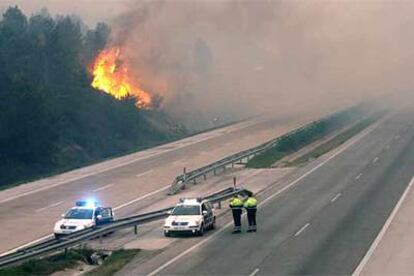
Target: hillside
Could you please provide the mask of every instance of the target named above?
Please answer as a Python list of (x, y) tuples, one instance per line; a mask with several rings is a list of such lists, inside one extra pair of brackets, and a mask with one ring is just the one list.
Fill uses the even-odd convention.
[(110, 31), (109, 27), (101, 23), (94, 29), (89, 29), (77, 18), (68, 16), (53, 18), (44, 10), (27, 18), (17, 7), (11, 7), (3, 15), (0, 22), (0, 106), (0, 187), (32, 179), (66, 170), (178, 138), (186, 135), (186, 130), (161, 110), (141, 109), (136, 107), (134, 99), (117, 100), (106, 94), (91, 88), (91, 78), (88, 68), (92, 58), (106, 45)]

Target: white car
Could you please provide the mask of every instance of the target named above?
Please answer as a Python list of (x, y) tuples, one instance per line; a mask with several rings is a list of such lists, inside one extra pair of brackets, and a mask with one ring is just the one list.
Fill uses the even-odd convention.
[(55, 223), (54, 230), (54, 234), (56, 238), (78, 231), (88, 228), (90, 228), (113, 221), (114, 217), (112, 209), (108, 207), (101, 207), (95, 202), (81, 201), (77, 201), (75, 207), (71, 208), (69, 211), (62, 215), (62, 219)]
[(203, 201), (199, 199), (181, 199), (180, 202), (174, 208), (170, 213), (170, 216), (165, 220), (164, 229), (164, 235), (168, 237), (175, 233), (187, 233), (194, 234), (202, 236), (204, 234), (205, 230), (214, 229), (216, 220), (211, 204), (207, 201)]

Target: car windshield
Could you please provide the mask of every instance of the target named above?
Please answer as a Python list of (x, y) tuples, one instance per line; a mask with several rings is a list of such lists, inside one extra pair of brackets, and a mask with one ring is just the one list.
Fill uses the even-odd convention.
[(179, 205), (174, 208), (172, 212), (172, 215), (177, 215), (175, 216), (182, 215), (200, 215), (200, 207), (197, 205)]
[(92, 219), (93, 214), (93, 210), (91, 209), (72, 209), (68, 211), (64, 217), (66, 219)]

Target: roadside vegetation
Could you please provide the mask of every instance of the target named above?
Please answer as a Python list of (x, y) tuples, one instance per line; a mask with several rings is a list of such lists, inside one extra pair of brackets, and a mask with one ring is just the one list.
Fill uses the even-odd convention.
[(65, 16), (51, 17), (47, 11), (43, 10), (28, 17), (17, 7), (9, 7), (0, 18), (0, 103), (0, 189), (23, 182), (68, 170), (109, 158), (177, 139), (186, 135), (187, 131), (159, 109), (140, 109), (135, 106), (135, 99), (116, 100), (111, 96), (93, 89), (91, 85), (92, 78), (88, 69), (93, 59), (106, 45), (111, 31), (107, 25), (101, 22), (92, 30), (75, 16)]
[(81, 262), (87, 263), (87, 258), (94, 252), (89, 249), (72, 249), (66, 253), (61, 253), (45, 258), (37, 260), (31, 260), (24, 263), (18, 266), (7, 268), (0, 269), (0, 276), (11, 276), (34, 275), (49, 275), (55, 272), (70, 268), (77, 266)]
[[(69, 249), (66, 254), (63, 252), (46, 258), (33, 260), (24, 263), (18, 266), (8, 268), (0, 269), (0, 276), (11, 276), (34, 275), (49, 275), (59, 271), (62, 271), (66, 269), (73, 269), (80, 265), (90, 263), (90, 256), (96, 251), (86, 248), (79, 249)], [(139, 250), (138, 249), (124, 250), (122, 249), (111, 252), (113, 253), (103, 261), (103, 263), (85, 274), (89, 276), (101, 276), (112, 275), (121, 269), (138, 254)]]
[[(334, 114), (334, 115), (309, 125), (299, 131), (289, 135), (280, 140), (277, 145), (251, 159), (246, 165), (247, 168), (269, 168), (278, 161), (287, 156), (333, 132), (359, 120), (365, 116), (364, 107), (358, 106), (342, 112)], [(321, 147), (310, 156), (305, 157), (307, 160), (313, 156), (319, 156), (331, 148), (341, 141), (344, 142), (346, 137), (348, 139), (357, 133), (356, 130), (360, 131), (374, 121), (374, 119), (379, 115), (365, 119), (352, 128), (352, 131), (348, 132), (339, 139), (329, 144), (332, 146)], [(299, 159), (298, 162), (302, 162)]]
[(332, 150), (336, 148), (351, 138), (359, 133), (373, 123), (379, 118), (377, 117), (369, 117), (359, 122), (350, 128), (339, 134), (328, 141), (320, 145), (314, 149), (300, 157), (286, 164), (286, 166), (297, 166), (309, 161), (310, 160), (315, 159)]
[(129, 250), (122, 250), (114, 251), (111, 256), (108, 257), (103, 264), (99, 266), (95, 269), (91, 271), (86, 274), (88, 276), (109, 276), (113, 275), (118, 271), (120, 270), (128, 263), (138, 254), (139, 250), (137, 249), (131, 249)]

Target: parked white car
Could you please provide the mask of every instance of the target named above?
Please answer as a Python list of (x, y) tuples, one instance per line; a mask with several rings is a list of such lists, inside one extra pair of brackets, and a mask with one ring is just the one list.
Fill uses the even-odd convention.
[(102, 207), (97, 204), (97, 202), (85, 201), (76, 201), (76, 206), (72, 208), (64, 214), (63, 214), (61, 219), (55, 223), (54, 230), (54, 234), (56, 238), (78, 231), (111, 222), (115, 218), (111, 207)]
[(206, 230), (213, 229), (215, 228), (216, 217), (215, 217), (213, 209), (211, 205), (208, 201), (204, 201), (200, 199), (194, 198), (188, 199), (181, 199), (180, 202), (174, 208), (170, 213), (170, 216), (165, 220), (164, 229), (164, 235), (168, 237), (174, 233), (185, 233), (194, 234), (202, 236)]

